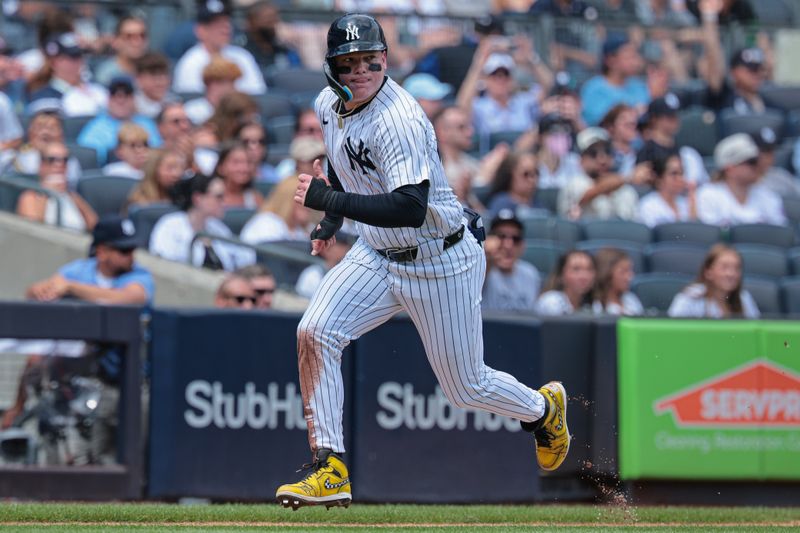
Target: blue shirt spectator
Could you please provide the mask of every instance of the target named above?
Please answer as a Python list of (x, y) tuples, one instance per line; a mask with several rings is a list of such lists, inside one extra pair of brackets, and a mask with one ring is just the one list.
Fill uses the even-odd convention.
[(147, 297), (146, 301), (148, 305), (152, 304), (155, 291), (155, 285), (151, 273), (135, 263), (131, 266), (131, 270), (116, 277), (105, 277), (98, 268), (98, 261), (96, 257), (92, 257), (73, 261), (59, 268), (59, 272), (66, 280), (113, 289), (121, 289), (133, 284), (139, 284), (145, 291)]

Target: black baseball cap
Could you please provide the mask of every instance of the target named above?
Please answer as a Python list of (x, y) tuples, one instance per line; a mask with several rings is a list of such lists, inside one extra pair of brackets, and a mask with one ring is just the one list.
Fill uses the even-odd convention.
[(571, 122), (568, 119), (557, 113), (549, 113), (540, 118), (538, 126), (540, 135), (556, 131), (562, 131), (571, 134), (573, 130)]
[(73, 33), (62, 33), (53, 36), (47, 40), (44, 46), (44, 52), (47, 57), (55, 57), (60, 55), (64, 55), (75, 58), (82, 56), (84, 51), (80, 46), (77, 36)]
[(131, 220), (122, 218), (115, 215), (109, 215), (101, 218), (97, 223), (92, 232), (93, 240), (91, 247), (91, 255), (94, 255), (94, 251), (97, 245), (103, 244), (119, 250), (132, 250), (136, 248), (139, 243), (136, 234), (135, 227)]
[(616, 54), (621, 48), (631, 42), (627, 37), (621, 35), (615, 34), (604, 41), (602, 48), (602, 55), (604, 58), (610, 55)]
[(673, 93), (667, 93), (662, 97), (656, 98), (650, 102), (647, 111), (648, 116), (652, 118), (659, 116), (677, 116), (680, 109), (680, 99)]
[(740, 66), (744, 66), (752, 70), (759, 70), (764, 64), (765, 60), (765, 56), (762, 50), (755, 47), (744, 48), (735, 52), (731, 59), (730, 66), (731, 69)]
[(504, 35), (504, 28), (502, 19), (494, 15), (488, 15), (477, 18), (474, 23), (474, 28), (477, 33), (484, 35)]
[(751, 135), (760, 151), (771, 151), (779, 144), (780, 140), (775, 130), (766, 126), (751, 134)]
[(199, 0), (197, 6), (197, 22), (203, 24), (208, 23), (221, 16), (230, 16), (232, 12), (231, 6), (227, 0)]
[(134, 83), (132, 79), (128, 76), (123, 75), (119, 75), (112, 78), (108, 86), (109, 95), (113, 95), (120, 91), (122, 91), (128, 94), (133, 94), (134, 90)]
[(515, 210), (510, 208), (503, 208), (496, 213), (491, 222), (490, 228), (490, 232), (495, 230), (498, 225), (509, 223), (515, 225), (522, 231), (524, 231), (524, 227), (517, 215)]

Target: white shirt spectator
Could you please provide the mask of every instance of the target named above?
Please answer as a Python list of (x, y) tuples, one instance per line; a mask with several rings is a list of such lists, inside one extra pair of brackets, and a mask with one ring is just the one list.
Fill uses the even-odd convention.
[(539, 297), (536, 303), (536, 311), (539, 315), (546, 316), (556, 316), (572, 314), (575, 310), (566, 294), (562, 291), (556, 291), (552, 290), (544, 293)]
[(786, 220), (781, 199), (773, 192), (760, 185), (755, 185), (750, 189), (745, 203), (741, 205), (724, 182), (704, 184), (697, 193), (698, 216), (702, 222), (723, 227), (740, 224), (759, 223), (767, 223), (777, 225), (786, 225)]
[(15, 112), (11, 101), (5, 93), (0, 92), (0, 142), (7, 142), (16, 139), (22, 138), (24, 132)]
[(580, 155), (573, 153), (569, 153), (560, 158), (559, 166), (554, 171), (550, 171), (549, 167), (543, 163), (539, 163), (538, 167), (539, 173), (539, 177), (538, 188), (563, 188), (568, 182), (570, 177), (577, 174), (582, 173), (580, 162)]
[(144, 177), (144, 170), (137, 169), (124, 161), (119, 161), (108, 164), (103, 167), (103, 174), (109, 176), (114, 176), (127, 177), (140, 180)]
[[(588, 204), (580, 208), (580, 218), (587, 217), (601, 219), (619, 218), (632, 221), (636, 216), (638, 203), (638, 194), (632, 186), (625, 184), (610, 194), (597, 196)], [(581, 199), (587, 191), (595, 185), (595, 181), (582, 171), (572, 176), (565, 186), (560, 192), (558, 198), (558, 211), (561, 216), (567, 217), (576, 210)]]
[[(150, 239), (149, 252), (169, 260), (177, 261), (198, 266), (202, 266), (205, 256), (205, 250), (203, 245), (199, 240), (195, 240), (194, 245), (190, 248), (195, 232), (189, 221), (188, 214), (182, 210), (162, 216), (155, 225)], [(221, 261), (226, 271), (230, 271), (255, 263), (255, 253), (251, 249), (213, 240), (211, 246)], [(213, 235), (229, 238), (233, 237), (231, 231), (221, 220), (210, 218), (206, 220), (205, 232)]]
[(529, 311), (536, 311), (536, 300), (539, 294), (541, 283), (541, 276), (537, 269), (528, 262), (519, 260), (515, 262), (512, 272), (505, 273), (496, 268), (492, 268), (488, 274), (483, 289), (482, 307), (486, 310)]
[(45, 208), (44, 223), (51, 225), (60, 225), (61, 227), (75, 230), (83, 232), (87, 229), (85, 220), (77, 205), (70, 195), (65, 193), (57, 193), (57, 195), (48, 197)]
[(501, 131), (516, 131), (523, 132), (531, 129), (535, 126), (539, 113), (538, 101), (542, 89), (537, 85), (526, 91), (518, 92), (511, 96), (506, 107), (501, 106), (497, 101), (487, 96), (482, 96), (474, 99), (472, 105), (472, 118), (475, 129), (478, 133), (485, 135)]
[[(723, 318), (723, 311), (715, 300), (706, 299), (706, 288), (703, 284), (697, 283), (687, 287), (675, 296), (668, 310), (668, 316), (675, 317), (718, 318)], [(740, 295), (742, 306), (742, 313), (745, 318), (760, 318), (760, 312), (754, 300), (749, 292), (742, 288)]]
[(201, 125), (207, 121), (214, 114), (214, 108), (208, 100), (205, 97), (188, 100), (184, 105), (184, 109), (188, 117), (194, 125)]
[(639, 200), (638, 207), (637, 220), (651, 227), (666, 223), (690, 220), (690, 213), (688, 201), (685, 197), (676, 197), (677, 214), (659, 193), (654, 191), (647, 194)]
[(644, 308), (637, 296), (631, 292), (625, 292), (621, 298), (621, 304), (612, 302), (604, 307), (600, 301), (596, 300), (593, 302), (592, 309), (595, 314), (605, 314), (619, 316), (640, 316), (644, 314)]
[(250, 244), (256, 244), (264, 242), (288, 240), (308, 241), (309, 233), (305, 228), (298, 228), (294, 230), (290, 230), (284, 220), (277, 215), (271, 212), (262, 212), (253, 216), (245, 225), (240, 233), (241, 240)]
[[(203, 93), (205, 89), (202, 78), (202, 71), (210, 61), (210, 54), (202, 44), (198, 43), (187, 51), (179, 60), (175, 67), (173, 77), (173, 90), (178, 93)], [(242, 76), (235, 82), (236, 89), (242, 92), (253, 95), (265, 94), (267, 88), (262, 73), (252, 55), (246, 49), (233, 45), (227, 45), (222, 48), (221, 54), (224, 58), (237, 64), (242, 72)]]
[(684, 146), (679, 149), (679, 153), (686, 180), (701, 185), (709, 182), (710, 179), (701, 155), (697, 150), (689, 146)]

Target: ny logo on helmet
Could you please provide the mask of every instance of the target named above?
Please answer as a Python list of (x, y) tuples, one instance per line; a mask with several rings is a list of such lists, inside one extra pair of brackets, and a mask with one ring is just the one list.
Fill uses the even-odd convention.
[(356, 25), (349, 21), (346, 28), (346, 40), (348, 41), (355, 40), (359, 39), (359, 29)]

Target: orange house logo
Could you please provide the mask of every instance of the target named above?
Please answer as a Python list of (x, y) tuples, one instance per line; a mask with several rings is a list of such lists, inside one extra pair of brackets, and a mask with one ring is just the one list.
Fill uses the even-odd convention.
[(685, 389), (655, 401), (653, 407), (656, 415), (671, 412), (676, 425), (681, 427), (729, 428), (746, 429), (751, 428), (798, 429), (800, 425), (800, 374), (767, 360), (760, 359), (692, 385)]

